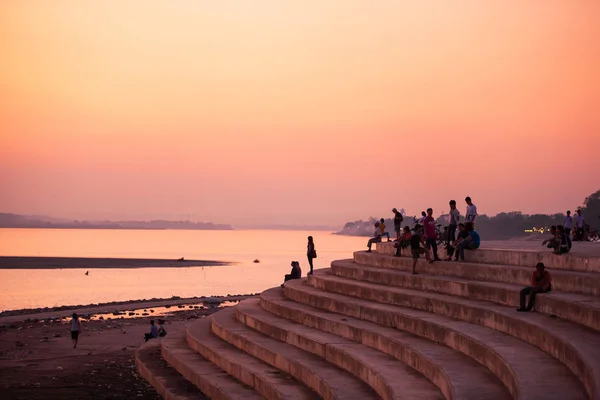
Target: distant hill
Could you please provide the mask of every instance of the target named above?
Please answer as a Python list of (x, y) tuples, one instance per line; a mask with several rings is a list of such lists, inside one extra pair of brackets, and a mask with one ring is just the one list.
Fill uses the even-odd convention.
[(135, 229), (158, 230), (162, 229), (197, 230), (231, 230), (235, 229), (231, 225), (221, 224), (216, 224), (208, 222), (174, 221), (159, 220), (147, 221), (95, 221), (63, 220), (41, 216), (31, 216), (15, 214), (0, 213), (0, 228), (35, 228), (64, 229)]

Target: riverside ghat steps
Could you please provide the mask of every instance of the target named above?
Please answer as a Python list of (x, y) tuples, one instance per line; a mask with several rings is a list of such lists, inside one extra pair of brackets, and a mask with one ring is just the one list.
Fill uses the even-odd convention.
[[(315, 271), (314, 275), (263, 292), (259, 298), (250, 299), (188, 325), (186, 330), (146, 344), (135, 353), (138, 370), (165, 399), (449, 399), (600, 399), (600, 246), (592, 251), (578, 251), (560, 256), (529, 250), (483, 249), (467, 252), (465, 262), (418, 262), (418, 276), (410, 273), (412, 260), (405, 250), (402, 257), (395, 257), (392, 243), (378, 243), (375, 252), (355, 252), (352, 259), (334, 261), (329, 268)], [(517, 313), (519, 289), (528, 284), (535, 264), (543, 261), (553, 276), (553, 292), (537, 296), (535, 312)]]

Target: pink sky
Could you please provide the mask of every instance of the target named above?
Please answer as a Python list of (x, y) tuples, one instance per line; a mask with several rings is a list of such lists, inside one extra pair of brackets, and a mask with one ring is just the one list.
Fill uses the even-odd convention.
[(157, 1), (4, 0), (0, 8), (0, 212), (35, 213), (74, 218), (187, 218), (227, 223), (337, 224), (369, 216), (389, 216), (391, 207), (404, 207), (411, 215), (431, 206), (437, 213), (446, 209), (449, 198), (455, 198), (464, 212), (464, 196), (472, 196), (481, 213), (494, 214), (501, 211), (557, 212), (580, 205), (584, 197), (600, 188), (600, 23), (599, 0), (566, 1), (560, 0), (353, 1), (349, 0)]

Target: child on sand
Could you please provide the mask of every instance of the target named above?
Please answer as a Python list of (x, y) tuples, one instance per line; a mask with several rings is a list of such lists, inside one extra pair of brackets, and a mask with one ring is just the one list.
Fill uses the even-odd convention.
[(71, 328), (71, 336), (73, 343), (73, 348), (76, 348), (78, 343), (78, 338), (81, 331), (81, 326), (80, 322), (76, 313), (72, 313)]
[(412, 274), (417, 274), (416, 269), (417, 260), (419, 259), (421, 254), (425, 254), (427, 262), (431, 262), (429, 252), (424, 249), (426, 248), (421, 247), (421, 244), (425, 245), (425, 240), (421, 231), (421, 227), (419, 224), (415, 224), (414, 232), (410, 239), (411, 243), (411, 252), (413, 260), (412, 267)]

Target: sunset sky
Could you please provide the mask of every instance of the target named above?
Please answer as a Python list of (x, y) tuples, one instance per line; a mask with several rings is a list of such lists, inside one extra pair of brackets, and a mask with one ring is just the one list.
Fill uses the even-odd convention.
[(482, 214), (516, 210), (550, 213), (573, 209), (600, 185), (600, 0), (419, 0), (314, 0), (162, 1), (4, 0), (0, 2), (0, 211), (74, 218), (192, 219), (235, 224), (267, 223), (336, 225), (370, 216), (391, 216), (391, 207), (403, 207), (410, 215), (432, 206), (436, 214), (447, 209), (448, 199), (455, 198), (464, 214), (464, 197), (470, 194)]

